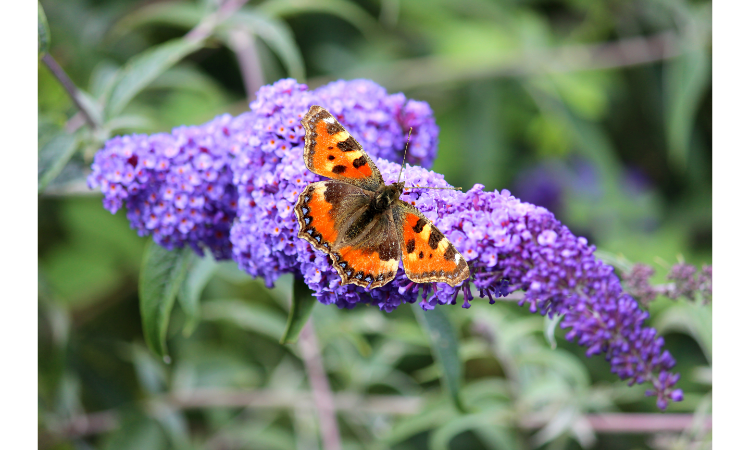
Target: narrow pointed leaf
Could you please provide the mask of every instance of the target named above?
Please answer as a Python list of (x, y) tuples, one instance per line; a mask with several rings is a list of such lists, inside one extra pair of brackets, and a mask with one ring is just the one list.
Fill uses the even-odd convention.
[(131, 100), (155, 79), (187, 55), (193, 52), (202, 46), (203, 40), (196, 41), (185, 39), (175, 39), (153, 47), (131, 58), (128, 62), (119, 72), (106, 102), (105, 115), (108, 119), (118, 115), (128, 104)]
[(433, 355), (441, 367), (443, 384), (457, 409), (465, 413), (465, 409), (460, 399), (459, 393), (462, 382), (462, 364), (458, 351), (458, 339), (456, 331), (446, 314), (440, 307), (430, 311), (425, 311), (417, 303), (412, 304), (415, 315), (430, 339)]
[(42, 7), (40, 3), (38, 3), (38, 55), (40, 58), (49, 51), (50, 38), (50, 32), (46, 16)]
[(204, 8), (194, 3), (170, 2), (160, 2), (148, 4), (126, 15), (115, 24), (110, 34), (111, 37), (118, 38), (124, 36), (140, 27), (152, 25), (153, 26), (168, 26), (189, 29), (195, 27), (205, 16), (207, 12)]
[(182, 284), (177, 298), (181, 308), (187, 317), (183, 328), (183, 334), (189, 336), (194, 330), (200, 319), (200, 297), (206, 285), (218, 268), (216, 261), (212, 258), (210, 254), (206, 254), (203, 258), (195, 258), (194, 262), (188, 270), (187, 276)]
[(381, 28), (379, 23), (369, 14), (355, 3), (343, 0), (272, 0), (260, 4), (258, 8), (267, 14), (274, 17), (285, 18), (304, 14), (317, 13), (330, 14), (338, 17), (348, 22), (357, 28), (366, 36), (375, 36)]
[(295, 278), (293, 287), (291, 308), (290, 309), (285, 330), (280, 342), (283, 344), (294, 344), (298, 339), (301, 331), (309, 318), (313, 308), (318, 301), (311, 294), (309, 287), (301, 279)]
[(75, 153), (78, 147), (78, 141), (77, 136), (60, 131), (47, 141), (39, 151), (38, 158), (38, 192), (40, 193), (45, 189), (47, 185), (57, 177)]
[(234, 27), (238, 26), (246, 28), (265, 42), (280, 59), (286, 68), (290, 77), (303, 81), (306, 77), (303, 57), (290, 28), (286, 23), (262, 13), (247, 9), (243, 9), (232, 15), (224, 24)]
[(665, 97), (666, 111), (665, 118), (670, 160), (677, 168), (684, 170), (687, 164), (691, 135), (694, 129), (693, 124), (702, 98), (710, 83), (710, 59), (705, 50), (697, 49), (673, 59), (665, 65)]
[(284, 316), (276, 310), (257, 304), (238, 299), (221, 299), (204, 302), (201, 308), (201, 316), (203, 320), (212, 321), (224, 321), (229, 322), (245, 330), (264, 335), (278, 341), (284, 333), (286, 322)]
[(196, 257), (190, 248), (177, 249), (170, 251), (151, 241), (145, 251), (139, 281), (139, 289), (140, 307), (144, 337), (148, 346), (152, 351), (166, 360), (168, 356), (166, 344), (166, 338), (170, 315), (177, 295), (184, 281), (191, 263), (191, 259)]

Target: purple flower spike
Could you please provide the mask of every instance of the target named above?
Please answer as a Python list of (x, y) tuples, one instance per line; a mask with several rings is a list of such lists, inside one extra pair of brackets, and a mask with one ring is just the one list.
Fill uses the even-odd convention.
[[(519, 201), (506, 190), (486, 193), (479, 184), (465, 193), (448, 190), (407, 189), (401, 198), (419, 208), (449, 239), (471, 265), (472, 278), (456, 288), (440, 283), (414, 284), (400, 267), (393, 282), (371, 290), (352, 285), (343, 286), (327, 255), (313, 250), (308, 242), (297, 237), (298, 225), (292, 208), (306, 185), (321, 178), (308, 171), (303, 162), (304, 130), (300, 121), (311, 105), (318, 104), (330, 110), (373, 158), (387, 184), (396, 181), (409, 127), (413, 128), (408, 161), (430, 165), (436, 153), (437, 128), (428, 105), (406, 99), (402, 94), (388, 95), (384, 89), (366, 80), (333, 83), (312, 91), (290, 79), (260, 89), (250, 111), (233, 119), (224, 115), (203, 126), (176, 128), (171, 135), (129, 136), (110, 140), (96, 156), (89, 184), (105, 192), (104, 206), (114, 212), (125, 202), (132, 225), (142, 234), (152, 233), (157, 242), (168, 247), (188, 244), (197, 250), (207, 246), (219, 257), (231, 256), (247, 274), (262, 277), (270, 287), (281, 274), (290, 273), (303, 279), (320, 302), (348, 309), (365, 302), (391, 312), (401, 304), (418, 302), (425, 309), (434, 309), (437, 305), (456, 304), (460, 294), (463, 298), (462, 307), (469, 308), (473, 299), (470, 283), (490, 302), (520, 289), (525, 292), (522, 304), (528, 304), (531, 311), (547, 315), (562, 314), (561, 328), (569, 329), (565, 338), (586, 347), (587, 356), (603, 354), (619, 377), (632, 384), (648, 382), (660, 408), (683, 398), (682, 391), (674, 388), (680, 376), (669, 372), (675, 362), (654, 329), (643, 326), (648, 315), (621, 285), (612, 268), (593, 257), (595, 248), (569, 231), (547, 209)], [(406, 165), (402, 178), (408, 186), (450, 187), (441, 175), (417, 166)], [(696, 288), (711, 293), (710, 267), (702, 271)], [(675, 274), (675, 280), (692, 279), (692, 274)], [(230, 240), (225, 237), (231, 223)]]
[(208, 248), (217, 259), (231, 259), (229, 231), (236, 212), (237, 198), (230, 168), (232, 150), (229, 145), (241, 121), (224, 114), (202, 126), (175, 128), (171, 134), (134, 135), (111, 138), (95, 156), (88, 182), (90, 188), (99, 188), (104, 195), (104, 207), (114, 214), (125, 203), (130, 224), (141, 236), (152, 234), (155, 242), (169, 249), (189, 245), (202, 256), (204, 248)]

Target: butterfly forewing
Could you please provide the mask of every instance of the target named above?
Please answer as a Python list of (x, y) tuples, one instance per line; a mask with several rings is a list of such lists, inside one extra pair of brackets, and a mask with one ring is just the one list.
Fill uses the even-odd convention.
[(307, 168), (318, 175), (354, 184), (373, 191), (383, 184), (382, 176), (375, 165), (360, 145), (328, 111), (319, 106), (312, 106), (301, 121), (306, 131), (304, 157)]

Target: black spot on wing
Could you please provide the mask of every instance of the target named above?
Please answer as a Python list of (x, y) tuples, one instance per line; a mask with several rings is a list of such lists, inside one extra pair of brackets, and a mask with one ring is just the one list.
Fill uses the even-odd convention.
[(355, 139), (350, 135), (346, 140), (338, 142), (337, 146), (341, 151), (346, 152), (357, 150), (361, 149), (360, 148)]
[(407, 242), (406, 249), (407, 253), (412, 253), (415, 249), (415, 239), (411, 239)]
[(328, 155), (328, 160), (334, 160), (335, 158), (335, 156), (333, 155)]
[(397, 243), (391, 239), (386, 239), (382, 244), (378, 246), (377, 251), (380, 261), (398, 260), (399, 256)]
[(433, 249), (437, 249), (439, 243), (444, 237), (441, 232), (434, 227), (432, 227), (428, 241), (429, 246)]
[(358, 169), (360, 167), (366, 164), (367, 162), (366, 157), (364, 156), (362, 156), (356, 159), (352, 162), (354, 167)]
[(421, 250), (419, 254), (419, 259), (423, 259), (424, 258), (424, 254)]
[(450, 243), (446, 249), (445, 254), (443, 255), (445, 260), (452, 261), (453, 261), (455, 256), (457, 252), (455, 248), (452, 244), (451, 245)]
[(417, 222), (413, 228), (414, 232), (418, 234), (421, 233), (424, 227), (427, 223), (426, 219), (420, 218)]
[(332, 172), (336, 174), (340, 174), (346, 171), (346, 167), (342, 165), (337, 165), (332, 168)]
[[(326, 127), (328, 134), (332, 135), (336, 135), (340, 132), (345, 131), (344, 127), (334, 120), (333, 123), (330, 123), (326, 122)], [(326, 114), (322, 119), (326, 117), (333, 117), (329, 114)]]

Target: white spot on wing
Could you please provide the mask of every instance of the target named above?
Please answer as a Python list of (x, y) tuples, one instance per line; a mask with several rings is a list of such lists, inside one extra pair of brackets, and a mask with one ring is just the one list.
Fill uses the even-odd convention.
[(454, 260), (456, 264), (458, 264), (461, 258), (461, 255), (458, 253), (456, 253), (454, 257)]
[(332, 116), (328, 116), (323, 119), (323, 121), (329, 124), (333, 124), (334, 122), (334, 118)]

